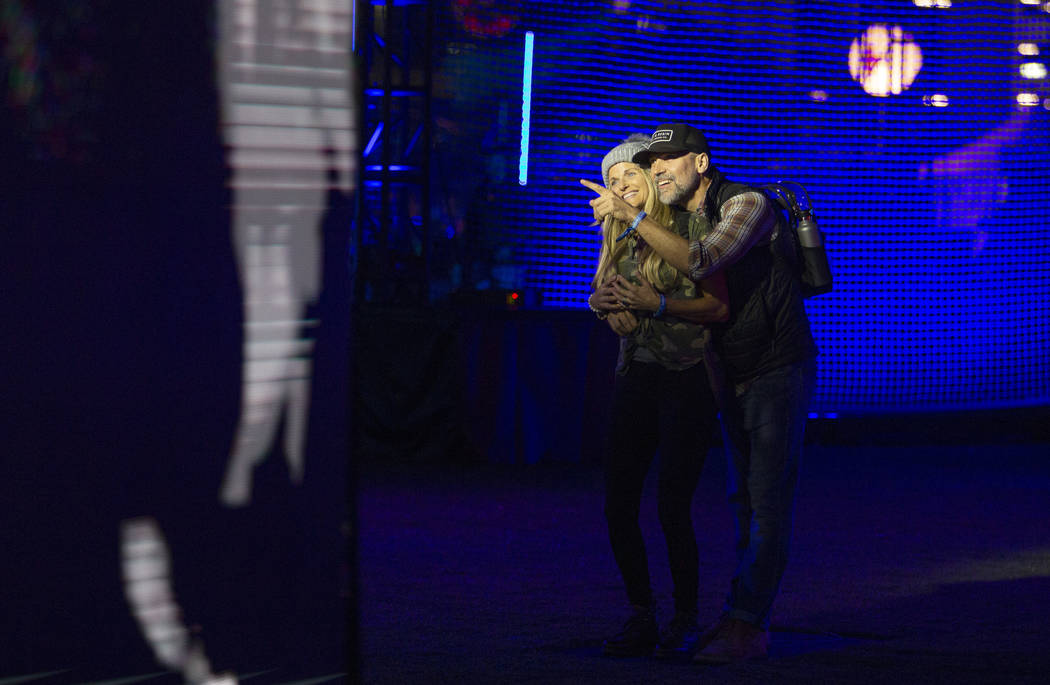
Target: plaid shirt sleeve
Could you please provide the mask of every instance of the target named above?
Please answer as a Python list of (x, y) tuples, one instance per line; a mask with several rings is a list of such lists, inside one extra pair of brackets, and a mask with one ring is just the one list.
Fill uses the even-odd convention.
[(734, 196), (724, 203), (721, 208), (722, 218), (710, 233), (701, 240), (690, 242), (690, 280), (698, 282), (734, 263), (752, 247), (763, 240), (775, 237), (776, 215), (765, 196), (758, 192), (751, 191)]

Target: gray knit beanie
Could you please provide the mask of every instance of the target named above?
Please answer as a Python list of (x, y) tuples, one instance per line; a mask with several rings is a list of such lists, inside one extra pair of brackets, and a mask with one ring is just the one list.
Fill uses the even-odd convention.
[(608, 187), (609, 183), (609, 179), (608, 174), (611, 167), (620, 162), (632, 162), (632, 157), (637, 153), (647, 149), (650, 141), (650, 136), (642, 133), (636, 133), (630, 135), (624, 142), (618, 145), (608, 152), (602, 160), (601, 169), (604, 186)]

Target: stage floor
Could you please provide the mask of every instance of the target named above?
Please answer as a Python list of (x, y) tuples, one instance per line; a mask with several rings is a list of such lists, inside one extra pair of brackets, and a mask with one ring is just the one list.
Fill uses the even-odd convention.
[[(601, 638), (618, 629), (629, 611), (605, 534), (600, 470), (596, 466), (559, 464), (458, 466), (438, 465), (362, 466), (359, 482), (361, 680), (367, 683), (894, 683), (1046, 683), (1050, 667), (1046, 617), (1050, 602), (1050, 448), (1046, 445), (943, 447), (837, 447), (809, 445), (805, 454), (796, 512), (792, 556), (774, 612), (770, 659), (761, 662), (715, 667), (642, 659), (611, 659), (600, 655)], [(733, 568), (731, 524), (723, 490), (725, 470), (720, 449), (710, 454), (694, 504), (694, 520), (701, 551), (701, 621), (716, 618)], [(665, 549), (656, 518), (654, 483), (650, 478), (642, 513), (654, 586), (663, 619), (671, 617), (670, 583)]]

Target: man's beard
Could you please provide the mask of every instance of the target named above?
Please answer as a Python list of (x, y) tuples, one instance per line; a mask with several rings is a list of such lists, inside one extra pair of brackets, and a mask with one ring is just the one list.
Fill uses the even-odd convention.
[(653, 179), (658, 182), (664, 178), (668, 178), (671, 182), (671, 186), (658, 186), (658, 192), (659, 198), (664, 204), (671, 205), (676, 205), (685, 204), (684, 200), (688, 200), (700, 185), (701, 175), (693, 169), (689, 169), (687, 177), (682, 180), (681, 184), (676, 176), (664, 175), (657, 179)]

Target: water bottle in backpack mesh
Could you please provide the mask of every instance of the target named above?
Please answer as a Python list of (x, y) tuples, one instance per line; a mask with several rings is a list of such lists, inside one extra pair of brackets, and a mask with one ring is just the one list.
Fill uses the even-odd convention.
[[(816, 219), (808, 193), (801, 184), (793, 181), (781, 181), (762, 185), (760, 189), (782, 209), (789, 229), (794, 237), (800, 257), (800, 277), (803, 295), (807, 298), (829, 292), (832, 288), (832, 277), (822, 234), (816, 223)], [(799, 202), (799, 196), (804, 200), (804, 204)]]

